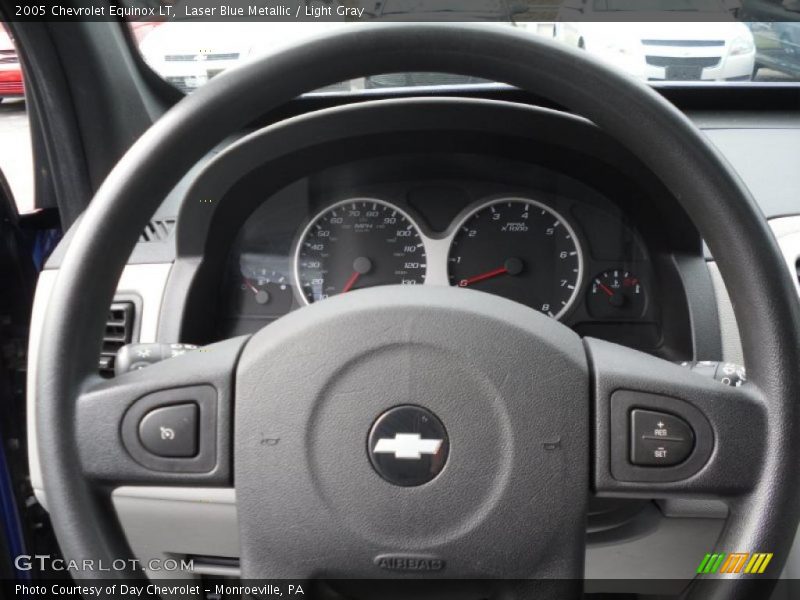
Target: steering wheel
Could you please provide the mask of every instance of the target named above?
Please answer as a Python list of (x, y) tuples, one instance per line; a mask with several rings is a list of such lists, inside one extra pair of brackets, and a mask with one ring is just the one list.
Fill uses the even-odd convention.
[[(356, 27), (298, 46), (224, 74), (177, 104), (134, 144), (100, 188), (71, 240), (49, 303), (38, 361), (37, 410), (38, 443), (47, 499), (57, 537), (66, 558), (110, 561), (131, 556), (108, 500), (108, 489), (119, 484), (236, 485), (243, 578), (381, 577), (539, 579), (554, 598), (573, 592), (584, 571), (586, 501), (591, 490), (604, 496), (720, 498), (730, 507), (716, 551), (773, 553), (766, 575), (739, 574), (717, 588), (718, 576), (697, 577), (689, 594), (705, 599), (712, 591), (738, 598), (781, 569), (798, 525), (799, 479), (786, 471), (800, 463), (800, 421), (795, 408), (800, 392), (800, 314), (795, 289), (766, 221), (738, 177), (692, 123), (651, 89), (578, 52), (505, 28), (425, 24)], [(468, 290), (433, 286), (375, 288), (335, 297), (293, 312), (248, 338), (234, 338), (108, 381), (94, 375), (106, 313), (125, 262), (149, 216), (182, 175), (218, 143), (264, 113), (308, 91), (368, 74), (417, 71), (458, 73), (513, 84), (586, 117), (632, 151), (662, 179), (692, 219), (712, 251), (732, 298), (750, 380), (736, 389), (652, 356), (599, 340), (581, 339), (564, 325), (520, 304)], [(200, 408), (200, 451), (195, 458), (149, 462), (138, 455), (128, 431), (149, 408), (190, 400)], [(675, 466), (649, 467), (630, 463), (631, 409), (658, 411), (682, 419), (694, 444), (688, 459)], [(376, 439), (393, 441), (415, 431), (436, 450), (408, 480), (388, 458), (389, 477), (379, 473)], [(81, 577), (143, 576), (131, 570), (111, 573), (84, 571)], [(388, 414), (396, 407), (413, 411), (398, 420)], [(404, 452), (429, 452), (414, 444)]]

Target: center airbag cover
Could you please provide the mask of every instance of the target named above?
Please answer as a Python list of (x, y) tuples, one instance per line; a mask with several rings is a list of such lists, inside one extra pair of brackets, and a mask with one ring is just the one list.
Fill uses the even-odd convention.
[[(588, 489), (589, 414), (587, 365), (582, 343), (576, 334), (558, 322), (517, 303), (478, 292), (454, 288), (387, 286), (348, 293), (305, 307), (261, 330), (246, 346), (237, 371), (234, 468), (244, 577), (387, 576), (374, 557), (395, 552), (436, 557), (445, 567), (427, 575), (442, 577), (581, 577), (583, 565), (584, 521)], [(377, 419), (395, 406), (418, 406), (436, 415), (446, 429), (449, 447), (445, 465), (435, 478), (415, 486), (394, 485), (380, 475), (371, 462), (368, 437)], [(433, 442), (424, 441), (401, 451), (412, 457)]]

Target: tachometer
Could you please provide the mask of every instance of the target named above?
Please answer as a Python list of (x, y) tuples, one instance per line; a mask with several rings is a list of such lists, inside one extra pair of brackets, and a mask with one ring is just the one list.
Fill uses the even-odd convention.
[(423, 284), (426, 272), (426, 251), (418, 230), (408, 215), (389, 203), (374, 199), (353, 199), (340, 202), (326, 209), (311, 220), (298, 241), (295, 256), (295, 277), (303, 300), (309, 303), (355, 289), (390, 284)]
[(558, 319), (569, 310), (577, 296), (582, 274), (582, 254), (579, 241), (569, 223), (554, 210), (536, 201), (522, 198), (503, 198), (494, 200), (475, 209), (460, 224), (451, 245), (448, 261), (449, 280), (452, 285), (471, 288), (499, 295), (527, 305)]

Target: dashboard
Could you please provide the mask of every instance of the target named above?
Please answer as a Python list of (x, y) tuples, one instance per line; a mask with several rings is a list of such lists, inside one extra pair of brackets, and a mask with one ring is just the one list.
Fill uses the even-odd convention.
[[(714, 287), (703, 242), (681, 206), (645, 164), (587, 120), (560, 111), (513, 102), (460, 98), (404, 98), (353, 103), (295, 116), (268, 127), (255, 128), (225, 142), (184, 177), (153, 218), (152, 229), (171, 222), (176, 229), (166, 237), (140, 240), (128, 264), (171, 263), (157, 319), (158, 338), (202, 345), (256, 331), (288, 313), (331, 296), (378, 285), (450, 285), (512, 299), (563, 322), (581, 335), (604, 339), (675, 361), (722, 354)], [(58, 266), (58, 253), (49, 264)]]
[[(739, 347), (735, 320), (715, 263), (677, 201), (645, 165), (588, 122), (562, 112), (515, 102), (459, 98), (402, 98), (345, 105), (300, 115), (275, 126), (258, 125), (225, 143), (188, 174), (153, 217), (153, 224), (178, 223), (168, 236), (144, 236), (133, 251), (118, 289), (117, 300), (134, 300), (136, 340), (204, 344), (261, 329), (286, 314), (340, 293), (354, 294), (371, 285), (453, 285), (513, 299), (560, 320), (582, 335), (607, 339), (672, 360), (736, 360)], [(234, 490), (143, 489), (136, 487), (117, 490), (113, 501), (137, 556), (236, 557), (238, 549)], [(704, 509), (671, 501), (622, 503), (593, 497), (588, 522), (587, 575), (596, 577), (641, 575), (608, 571), (608, 543), (632, 559), (659, 554), (642, 572), (658, 579), (660, 566), (677, 560), (672, 548), (679, 542), (689, 563), (717, 539), (724, 509)], [(696, 113), (692, 116), (745, 178), (782, 241), (792, 241), (791, 265), (795, 264), (800, 237), (796, 216), (796, 199), (788, 183), (798, 178), (791, 159), (798, 141), (798, 122), (783, 115), (729, 118)], [(42, 307), (59, 265), (60, 249), (52, 256), (39, 282)], [(207, 527), (193, 536), (163, 536), (163, 531), (194, 531), (200, 519)], [(34, 460), (33, 485), (41, 497), (41, 478)]]
[[(602, 338), (673, 360), (691, 360), (699, 343), (709, 345), (708, 355), (719, 351), (719, 335), (694, 336), (690, 314), (698, 312), (696, 322), (716, 322), (716, 315), (702, 296), (712, 291), (699, 235), (673, 197), (641, 162), (587, 121), (561, 112), (511, 103), (463, 99), (408, 99), (365, 103), (302, 115), (231, 141), (195, 169), (174, 193), (179, 205), (174, 263), (165, 293), (159, 329), (164, 336), (200, 345), (257, 330), (291, 311), (335, 295), (377, 285), (451, 285), (509, 298), (566, 323), (581, 335)], [(697, 299), (687, 290), (700, 290)]]
[[(252, 332), (290, 311), (334, 295), (378, 285), (451, 285), (506, 297), (574, 326), (578, 330), (610, 338), (628, 338), (646, 349), (656, 349), (661, 339), (660, 284), (643, 238), (613, 202), (578, 181), (548, 169), (524, 163), (492, 160), (490, 156), (450, 154), (434, 158), (419, 154), (350, 163), (304, 179), (265, 200), (243, 224), (228, 258), (219, 320), (221, 337)], [(523, 171), (531, 183), (524, 186), (503, 182), (503, 175)], [(372, 184), (342, 185), (342, 181), (355, 178), (378, 179)], [(482, 170), (494, 173), (493, 181), (474, 176)]]
[[(178, 339), (201, 344), (256, 331), (291, 311), (335, 295), (378, 285), (451, 285), (509, 298), (566, 323), (581, 335), (602, 338), (674, 360), (690, 360), (696, 350), (689, 312), (711, 310), (703, 301), (694, 302), (687, 289), (711, 290), (700, 238), (677, 203), (641, 163), (588, 122), (556, 111), (498, 102), (412, 99), (399, 102), (376, 102), (302, 116), (233, 141), (194, 173), (181, 196), (175, 263), (166, 292), (165, 305), (179, 320), (161, 321), (159, 328)], [(314, 128), (309, 140), (302, 132)]]

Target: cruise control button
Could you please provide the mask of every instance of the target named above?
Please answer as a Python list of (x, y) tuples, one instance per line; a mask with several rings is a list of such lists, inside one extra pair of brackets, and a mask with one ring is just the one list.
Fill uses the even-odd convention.
[(633, 409), (630, 414), (631, 454), (631, 462), (636, 465), (649, 466), (672, 466), (683, 462), (691, 453), (694, 446), (694, 432), (687, 422), (674, 415), (655, 411), (640, 409)]
[(195, 456), (198, 451), (198, 416), (199, 410), (196, 403), (190, 402), (153, 409), (142, 418), (139, 425), (139, 438), (145, 449), (157, 456), (168, 458), (186, 458)]

